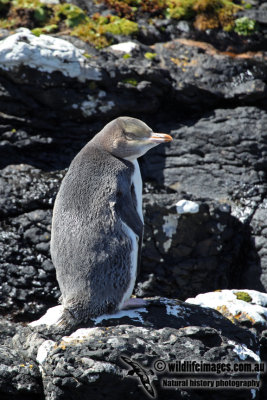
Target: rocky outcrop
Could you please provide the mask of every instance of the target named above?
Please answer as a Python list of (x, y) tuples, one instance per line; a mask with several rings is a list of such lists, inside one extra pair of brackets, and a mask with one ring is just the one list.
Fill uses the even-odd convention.
[(202, 294), (200, 294), (194, 298), (187, 299), (186, 302), (199, 305), (206, 307), (212, 308), (218, 311), (227, 318), (237, 325), (244, 326), (257, 333), (266, 330), (267, 325), (267, 321), (266, 317), (267, 313), (267, 294), (251, 290), (218, 290), (213, 292)]
[[(264, 300), (267, 286), (266, 165), (267, 84), (266, 77), (266, 23), (264, 13), (266, 3), (253, 2), (251, 8), (240, 11), (238, 16), (256, 19), (259, 27), (247, 36), (215, 29), (197, 30), (191, 21), (160, 18), (148, 21), (145, 14), (137, 16), (139, 29), (134, 38), (109, 34), (115, 45), (99, 50), (68, 33), (35, 37), (27, 28), (11, 33), (1, 30), (0, 51), (0, 241), (0, 304), (1, 319), (0, 350), (0, 399), (48, 399), (141, 397), (148, 398), (137, 375), (129, 376), (130, 365), (119, 356), (124, 355), (145, 369), (150, 384), (160, 398), (202, 399), (257, 398), (256, 387), (229, 391), (182, 388), (175, 391), (161, 387), (163, 374), (155, 370), (156, 359), (218, 362), (263, 361), (267, 360), (265, 303), (258, 304), (255, 298)], [(147, 309), (96, 321), (76, 332), (40, 327), (26, 327), (21, 323), (36, 320), (49, 308), (58, 304), (59, 292), (49, 251), (52, 207), (60, 183), (72, 158), (108, 120), (124, 114), (142, 119), (157, 131), (169, 133), (175, 138), (169, 146), (155, 148), (140, 160), (144, 184), (144, 206), (145, 230), (141, 272), (134, 293), (139, 297), (161, 296), (184, 300), (205, 292), (220, 291), (190, 300), (202, 306), (171, 300), (151, 300)], [(107, 13), (106, 5), (76, 0), (76, 4), (93, 12)], [(253, 299), (249, 304), (236, 297), (236, 293), (245, 293)], [(266, 382), (262, 379), (261, 400), (266, 398)], [(232, 321), (228, 320), (207, 306), (213, 306)], [(178, 377), (167, 373), (168, 380)], [(252, 378), (259, 384), (259, 375)], [(240, 378), (230, 372), (232, 379)]]
[[(187, 123), (177, 129), (169, 129), (176, 140), (170, 147), (155, 149), (140, 162), (146, 184), (144, 197), (145, 231), (142, 272), (136, 290), (137, 296), (150, 296), (154, 294), (177, 297), (184, 299), (203, 292), (224, 288), (249, 288), (263, 291), (266, 285), (265, 236), (265, 195), (266, 191), (265, 168), (265, 127), (266, 113), (254, 107), (245, 107), (232, 110), (218, 110), (197, 121), (191, 126)], [(30, 312), (33, 319), (37, 310), (40, 314), (59, 297), (54, 270), (50, 260), (49, 249), (51, 214), (54, 199), (64, 172), (43, 172), (35, 168), (20, 165), (5, 168), (0, 172), (4, 190), (1, 203), (2, 223), (1, 243), (5, 250), (2, 260), (3, 300), (1, 306), (4, 312)], [(194, 201), (199, 207), (198, 212), (193, 214), (187, 212), (179, 213), (175, 204), (183, 198)]]
[[(146, 185), (145, 205), (146, 227), (142, 273), (137, 295), (161, 294), (184, 298), (217, 288), (244, 287), (260, 290), (265, 288), (264, 218), (266, 185), (265, 165), (266, 113), (257, 107), (247, 106), (212, 111), (199, 118), (181, 120), (181, 113), (185, 106), (192, 112), (200, 106), (204, 110), (219, 101), (265, 101), (264, 59), (253, 59), (234, 58), (194, 42), (174, 41), (164, 45), (156, 45), (154, 58), (150, 61), (144, 56), (146, 47), (136, 43), (131, 58), (123, 58), (123, 52), (107, 49), (93, 55), (93, 60), (83, 57), (83, 51), (58, 38), (61, 52), (53, 65), (53, 41), (43, 36), (38, 39), (25, 29), (3, 41), (3, 57), (9, 60), (2, 70), (3, 97), (1, 157), (2, 166), (12, 163), (26, 162), (46, 170), (65, 168), (78, 150), (101, 127), (100, 116), (106, 119), (125, 112), (143, 118), (151, 112), (163, 108), (167, 93), (169, 110), (162, 123), (154, 123), (157, 129), (170, 131), (175, 139), (170, 147), (156, 149), (141, 160), (141, 166)], [(58, 296), (53, 269), (49, 257), (49, 220), (56, 192), (63, 174), (54, 172), (44, 173), (30, 167), (17, 166), (4, 168), (0, 174), (3, 185), (2, 207), (4, 255), (2, 266), (4, 285), (4, 297), (17, 299), (24, 311), (24, 301), (29, 299), (34, 310), (37, 298), (46, 298), (50, 305)], [(199, 203), (199, 213), (178, 215), (174, 204), (185, 197)], [(31, 269), (19, 282), (15, 282), (20, 274), (17, 260)], [(16, 53), (15, 48), (20, 44), (34, 64), (26, 65), (23, 51)], [(115, 108), (107, 109), (103, 105), (111, 96)], [(45, 289), (38, 287), (42, 276), (49, 287)], [(37, 56), (40, 52), (44, 52), (46, 61), (41, 63)], [(58, 72), (60, 59), (64, 66), (62, 74)], [(181, 107), (178, 116), (174, 115), (174, 106)], [(210, 68), (215, 71), (211, 82), (208, 72)], [(99, 106), (93, 92), (100, 96)], [(138, 114), (137, 103), (142, 109), (142, 115)], [(13, 308), (2, 303), (3, 310)], [(249, 65), (253, 72), (245, 74)], [(42, 313), (45, 309), (39, 304), (38, 308)], [(34, 216), (23, 214), (35, 211)], [(252, 235), (257, 234), (257, 245)], [(154, 104), (156, 109), (148, 109)]]
[[(146, 180), (154, 183), (156, 187), (164, 187), (177, 193), (175, 194), (152, 194), (150, 189), (144, 197), (146, 224), (143, 269), (147, 274), (145, 286), (149, 289), (154, 287), (158, 291), (166, 290), (165, 295), (169, 292), (183, 298), (207, 291), (230, 287), (244, 287), (264, 291), (265, 287), (264, 228), (266, 185), (265, 127), (266, 113), (254, 107), (244, 107), (231, 110), (220, 109), (200, 119), (178, 125), (177, 129), (170, 130), (174, 138), (173, 144), (165, 148), (156, 148), (142, 160), (142, 169)], [(195, 201), (199, 206), (199, 211), (194, 214), (185, 212), (179, 214), (174, 204), (182, 198)], [(254, 235), (257, 231), (258, 238), (255, 244)], [(260, 247), (262, 256), (257, 252)], [(199, 281), (204, 286), (198, 287)], [(248, 276), (245, 271), (251, 271)]]
[[(223, 372), (216, 367), (216, 372), (208, 374), (187, 374), (169, 371), (169, 363), (181, 360), (187, 361), (187, 365), (194, 363), (215, 365), (222, 361), (233, 369), (234, 364), (239, 365), (244, 361), (254, 364), (259, 362), (258, 352), (259, 344), (254, 335), (248, 331), (236, 326), (215, 311), (210, 309), (163, 298), (161, 299), (149, 299), (148, 307), (129, 311), (123, 311), (118, 314), (100, 317), (94, 321), (94, 327), (79, 329), (71, 334), (65, 332), (64, 338), (55, 328), (48, 330), (41, 326), (37, 329), (18, 327), (16, 335), (6, 340), (0, 348), (1, 360), (0, 379), (2, 398), (26, 399), (29, 394), (33, 400), (41, 396), (42, 384), (46, 399), (71, 399), (75, 396), (81, 399), (87, 399), (89, 395), (100, 399), (104, 394), (107, 399), (117, 398), (122, 395), (127, 398), (147, 398), (152, 392), (152, 398), (177, 398), (177, 389), (179, 398), (206, 399), (208, 395), (215, 399), (225, 399), (225, 392), (221, 390), (212, 391), (204, 386), (200, 390), (165, 386), (163, 381), (185, 381), (191, 379), (201, 382), (209, 380), (222, 385), (230, 379), (244, 382), (244, 375)], [(255, 399), (259, 382), (259, 375), (251, 374), (250, 378), (254, 386), (240, 390), (233, 389), (229, 390), (229, 399), (234, 394), (237, 399)], [(142, 386), (142, 375), (127, 376), (134, 361), (147, 375), (147, 384)], [(10, 350), (8, 358), (6, 352), (7, 346)]]
[[(267, 333), (266, 327), (267, 323), (266, 314), (267, 316), (267, 294), (258, 292), (251, 290), (217, 290), (219, 291), (202, 294), (200, 294), (194, 298), (190, 298), (185, 301), (191, 304), (194, 304), (215, 309), (235, 324), (249, 329), (260, 337), (260, 357), (262, 361), (266, 362), (267, 358), (267, 343), (266, 339)], [(266, 375), (265, 373), (261, 376), (262, 384), (262, 390), (261, 388), (260, 398), (264, 399), (267, 394), (267, 384)]]
[(2, 189), (1, 208), (1, 229), (0, 240), (2, 251), (0, 275), (1, 279), (1, 313), (5, 315), (10, 314), (20, 320), (34, 319), (38, 313), (44, 313), (48, 304), (54, 304), (59, 295), (59, 291), (56, 281), (54, 267), (50, 258), (50, 251), (51, 209), (59, 184), (59, 180), (62, 179), (63, 174), (57, 172), (45, 173), (28, 165), (21, 164), (7, 167), (1, 171), (1, 185)]

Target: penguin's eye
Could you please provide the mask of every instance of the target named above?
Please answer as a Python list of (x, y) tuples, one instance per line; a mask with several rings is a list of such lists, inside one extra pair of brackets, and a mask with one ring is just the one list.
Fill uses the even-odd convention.
[(129, 140), (139, 140), (148, 138), (150, 135), (149, 133), (145, 132), (125, 132), (126, 139)]
[(135, 133), (130, 132), (126, 132), (125, 135), (126, 139), (129, 140), (135, 140), (139, 138), (137, 134)]

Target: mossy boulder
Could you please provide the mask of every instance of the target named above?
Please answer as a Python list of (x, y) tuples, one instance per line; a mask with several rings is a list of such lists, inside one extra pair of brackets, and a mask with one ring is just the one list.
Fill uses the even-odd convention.
[(240, 292), (235, 292), (235, 294), (238, 300), (242, 300), (247, 302), (251, 302), (252, 300), (251, 296), (247, 293), (243, 291), (238, 291)]

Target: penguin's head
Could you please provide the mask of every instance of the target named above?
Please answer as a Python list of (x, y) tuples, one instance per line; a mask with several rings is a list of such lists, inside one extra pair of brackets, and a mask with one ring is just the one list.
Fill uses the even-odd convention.
[(169, 142), (173, 139), (170, 135), (161, 133), (155, 133), (143, 122), (141, 120), (129, 117), (119, 117), (106, 125), (101, 132), (100, 132), (95, 136), (95, 140), (100, 143), (105, 149), (115, 156), (124, 159), (132, 161), (146, 153), (150, 149), (161, 143)]

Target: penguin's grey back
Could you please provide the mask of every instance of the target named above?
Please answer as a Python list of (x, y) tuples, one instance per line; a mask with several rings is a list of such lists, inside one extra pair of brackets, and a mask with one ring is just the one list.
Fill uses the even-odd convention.
[(122, 221), (132, 226), (136, 235), (142, 235), (143, 225), (137, 215), (128, 215), (123, 206), (127, 201), (130, 208), (136, 209), (136, 200), (131, 189), (131, 178), (133, 171), (132, 163), (115, 157), (90, 141), (73, 160), (66, 175), (63, 180), (55, 204), (52, 224), (51, 247), (51, 256), (56, 269), (57, 277), (62, 294), (64, 308), (70, 311), (74, 317), (80, 320), (106, 313), (111, 312), (116, 308), (127, 288), (130, 278), (129, 264), (130, 266), (131, 240), (123, 230)]

